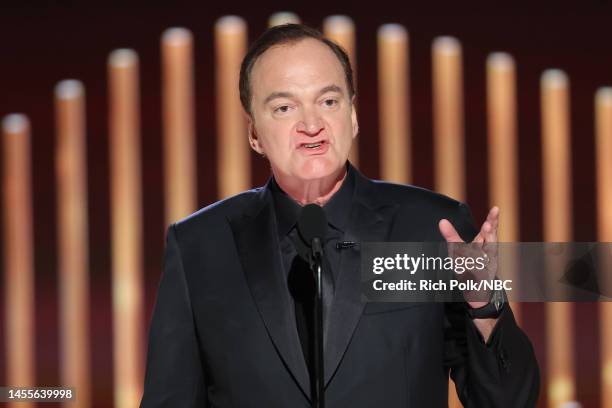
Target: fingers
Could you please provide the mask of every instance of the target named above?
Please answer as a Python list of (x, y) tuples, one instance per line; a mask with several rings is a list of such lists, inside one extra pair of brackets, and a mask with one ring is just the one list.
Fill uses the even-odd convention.
[(439, 220), (439, 229), (441, 234), (447, 242), (465, 242), (461, 238), (456, 230), (452, 224), (446, 219)]
[(481, 235), (485, 242), (497, 242), (497, 233), (499, 222), (499, 208), (495, 205), (489, 212), (486, 219), (481, 228), (479, 235)]
[(475, 237), (472, 242), (473, 243), (483, 244), (485, 240), (484, 235), (482, 228), (481, 229), (481, 230)]
[(499, 207), (495, 206), (490, 209), (490, 210), (487, 216), (486, 221), (490, 222), (493, 228), (497, 228), (498, 227), (499, 215), (500, 212)]
[[(485, 221), (481, 227), (481, 229), (474, 239), (473, 242), (482, 244), (486, 242), (497, 242), (497, 231), (499, 220), (499, 207), (493, 206), (489, 212)], [(439, 230), (447, 242), (463, 242), (463, 241), (454, 227), (448, 220), (442, 219), (439, 223)]]
[(494, 206), (488, 213), (486, 221), (483, 223), (480, 234), (482, 234), (484, 238), (484, 242), (482, 246), (483, 251), (493, 260), (496, 258), (497, 246), (497, 234), (499, 223), (499, 215), (500, 211), (498, 207)]

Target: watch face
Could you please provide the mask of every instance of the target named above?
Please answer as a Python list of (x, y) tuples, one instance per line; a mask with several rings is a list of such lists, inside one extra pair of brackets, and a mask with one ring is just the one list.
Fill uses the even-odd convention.
[(503, 305), (504, 301), (503, 299), (503, 295), (501, 291), (495, 291), (493, 297), (492, 302), (494, 305), (496, 310), (499, 311)]

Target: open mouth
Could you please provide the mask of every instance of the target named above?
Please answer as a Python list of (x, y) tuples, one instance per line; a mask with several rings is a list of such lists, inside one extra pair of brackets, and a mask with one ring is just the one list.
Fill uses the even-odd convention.
[(319, 141), (310, 143), (303, 143), (299, 146), (301, 147), (312, 150), (316, 149), (326, 144), (327, 142), (323, 140)]

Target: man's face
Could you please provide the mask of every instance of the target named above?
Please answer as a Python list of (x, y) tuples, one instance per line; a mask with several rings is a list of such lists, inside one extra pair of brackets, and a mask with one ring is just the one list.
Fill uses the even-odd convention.
[(339, 173), (346, 162), (352, 142), (358, 131), (355, 109), (349, 94), (342, 65), (331, 49), (317, 40), (308, 38), (295, 43), (272, 47), (262, 54), (253, 66), (251, 74), (251, 107), (252, 117), (248, 118), (250, 143), (252, 148), (269, 159), (274, 174), (277, 179), (301, 180), (305, 181), (319, 179)]

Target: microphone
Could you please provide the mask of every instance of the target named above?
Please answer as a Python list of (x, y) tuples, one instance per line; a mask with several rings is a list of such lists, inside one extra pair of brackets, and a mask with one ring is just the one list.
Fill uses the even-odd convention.
[[(315, 204), (309, 204), (304, 206), (298, 220), (298, 232), (301, 238), (307, 246), (317, 253), (323, 254), (323, 248), (315, 248), (315, 246), (320, 246), (327, 232), (327, 218), (322, 208)], [(319, 239), (319, 244), (314, 244), (315, 237)]]
[(326, 235), (328, 226), (326, 216), (324, 210), (319, 206), (315, 204), (309, 204), (304, 206), (300, 214), (297, 224), (298, 235), (305, 247), (298, 248), (298, 252), (302, 258), (312, 263), (312, 256), (323, 256), (323, 247), (322, 243)]
[(306, 255), (315, 279), (316, 289), (315, 291), (313, 332), (314, 364), (314, 393), (312, 401), (313, 408), (325, 408), (324, 371), (323, 305), (323, 247), (322, 242), (326, 235), (327, 229), (327, 220), (323, 209), (319, 206), (315, 204), (309, 204), (304, 206), (300, 214), (297, 225), (298, 234), (301, 242), (306, 248)]

